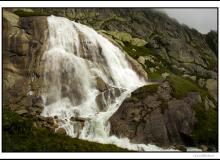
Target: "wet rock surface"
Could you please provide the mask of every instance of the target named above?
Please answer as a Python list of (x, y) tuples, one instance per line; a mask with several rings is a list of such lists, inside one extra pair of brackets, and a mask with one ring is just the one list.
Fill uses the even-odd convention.
[(108, 89), (103, 92), (101, 92), (98, 96), (97, 94), (96, 100), (97, 104), (99, 107), (100, 111), (106, 111), (108, 105), (112, 103), (116, 100), (116, 98), (120, 96), (123, 91), (123, 89), (117, 88), (111, 87), (113, 88), (110, 88)]
[(66, 135), (66, 130), (63, 128), (58, 128), (56, 131), (57, 134), (62, 135)]

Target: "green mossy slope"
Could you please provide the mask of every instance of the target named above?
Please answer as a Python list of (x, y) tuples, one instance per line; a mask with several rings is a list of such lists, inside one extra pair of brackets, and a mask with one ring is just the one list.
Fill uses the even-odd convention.
[(177, 98), (185, 97), (190, 92), (196, 92), (200, 93), (200, 94), (202, 97), (209, 96), (207, 91), (206, 90), (199, 87), (196, 83), (192, 81), (177, 75), (171, 74), (168, 80), (169, 80), (170, 83), (173, 89), (173, 96)]
[(76, 139), (72, 138), (68, 136), (55, 134), (47, 129), (34, 127), (33, 124), (34, 120), (32, 119), (22, 117), (17, 114), (6, 109), (4, 109), (3, 112), (3, 130), (2, 128), (3, 134), (3, 152), (124, 152), (129, 150), (116, 147), (115, 145), (105, 144), (101, 144), (93, 142), (89, 142), (84, 140)]
[(204, 105), (200, 103), (196, 105), (195, 108), (196, 113), (197, 121), (195, 128), (193, 131), (192, 136), (195, 142), (199, 144), (204, 144), (208, 146), (215, 146), (216, 150), (218, 147), (218, 119), (217, 112), (216, 110), (212, 108), (207, 111), (204, 106)]

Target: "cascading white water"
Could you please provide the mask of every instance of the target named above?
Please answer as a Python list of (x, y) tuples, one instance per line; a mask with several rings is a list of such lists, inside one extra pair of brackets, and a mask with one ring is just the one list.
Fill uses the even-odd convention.
[[(64, 128), (69, 136), (81, 138), (102, 143), (108, 143), (115, 144), (120, 147), (142, 151), (163, 150), (155, 145), (131, 144), (127, 138), (119, 138), (109, 135), (110, 129), (108, 120), (111, 116), (118, 108), (123, 101), (132, 91), (147, 83), (144, 79), (138, 76), (136, 72), (132, 69), (123, 52), (109, 41), (94, 30), (86, 26), (69, 20), (65, 18), (50, 16), (48, 19), (48, 26), (49, 30), (48, 47), (43, 56), (42, 60), (45, 66), (44, 73), (44, 86), (43, 95), (45, 106), (41, 116), (49, 116), (56, 117), (59, 128)], [(103, 84), (107, 84), (107, 89), (103, 91), (99, 91), (97, 83), (97, 79), (101, 79)], [(101, 108), (96, 99), (101, 99)]]

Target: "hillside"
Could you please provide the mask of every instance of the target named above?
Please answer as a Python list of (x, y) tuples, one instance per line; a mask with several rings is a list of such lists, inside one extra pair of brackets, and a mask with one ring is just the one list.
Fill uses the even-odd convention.
[[(79, 23), (87, 25), (93, 28), (100, 34), (121, 49), (125, 54), (126, 59), (131, 65), (133, 70), (140, 76), (154, 83), (138, 88), (132, 92), (130, 97), (125, 98), (117, 111), (110, 117), (109, 121), (111, 126), (110, 135), (115, 135), (119, 137), (127, 137), (133, 143), (154, 144), (163, 148), (168, 148), (172, 147), (186, 152), (186, 147), (191, 146), (200, 148), (204, 151), (214, 151), (218, 150), (217, 112), (218, 108), (217, 86), (218, 58), (217, 33), (212, 31), (205, 35), (200, 33), (196, 30), (184, 25), (180, 25), (176, 20), (169, 18), (166, 14), (150, 9), (105, 9), (101, 8), (89, 9), (57, 9), (43, 8), (41, 9), (5, 9), (3, 12), (3, 115), (5, 110), (9, 109), (23, 117), (40, 117), (45, 105), (42, 94), (43, 83), (45, 79), (45, 61), (41, 61), (45, 51), (48, 47), (47, 42), (50, 31), (48, 25), (47, 16), (54, 15), (64, 17)], [(106, 111), (106, 99), (103, 104), (103, 98), (111, 97), (110, 103), (124, 92), (121, 88), (117, 86), (112, 87), (110, 83), (106, 83), (104, 78), (96, 77), (97, 88), (103, 96), (97, 96), (96, 100), (100, 111)], [(93, 46), (89, 48), (90, 42), (83, 42), (81, 50), (86, 52), (95, 54), (99, 52), (97, 63), (103, 63), (104, 59), (100, 56), (103, 51), (102, 45), (98, 46), (98, 50)], [(46, 128), (54, 132), (57, 126), (46, 118), (42, 118), (37, 124), (37, 128)], [(80, 85), (75, 85), (80, 81), (72, 81), (71, 86), (73, 95), (68, 96), (78, 97), (74, 102), (78, 105), (82, 96), (77, 89)], [(102, 151), (101, 146), (95, 150), (83, 146), (81, 150), (67, 149), (61, 148), (57, 151)], [(107, 146), (103, 148), (104, 151), (124, 151), (112, 146)], [(82, 54), (81, 57), (87, 61), (91, 62), (95, 59), (88, 54)], [(8, 138), (5, 145), (8, 145), (13, 138), (8, 131), (4, 133)], [(22, 148), (13, 148), (5, 146), (5, 151), (22, 151)], [(65, 71), (62, 82), (68, 84), (67, 77), (71, 77)], [(84, 120), (76, 119), (77, 124), (81, 125)], [(42, 151), (40, 146), (32, 151)], [(86, 35), (81, 31), (82, 40)], [(44, 150), (53, 152), (53, 148)], [(108, 73), (106, 70), (107, 66), (103, 65), (104, 70)], [(23, 148), (26, 150), (31, 151), (31, 148)], [(33, 133), (29, 130), (26, 135)], [(7, 122), (4, 118), (3, 125)], [(54, 78), (50, 78), (52, 84)]]

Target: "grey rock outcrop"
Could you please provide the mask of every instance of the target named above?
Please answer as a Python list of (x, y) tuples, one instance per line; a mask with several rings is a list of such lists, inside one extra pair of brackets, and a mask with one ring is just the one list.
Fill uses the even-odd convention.
[(19, 17), (11, 12), (3, 10), (3, 15), (3, 77), (3, 87), (4, 93), (3, 106), (8, 106), (13, 110), (19, 113), (24, 113), (24, 111), (28, 111), (28, 113), (36, 114), (40, 114), (42, 110), (42, 103), (36, 98), (40, 99), (39, 88), (40, 90), (41, 76), (41, 71), (43, 66), (40, 61), (43, 51), (46, 46), (47, 28), (47, 21), (46, 17)]
[(211, 97), (212, 95), (213, 97), (217, 102), (217, 91), (218, 89), (217, 84), (217, 80), (213, 79), (208, 79), (206, 82), (206, 89), (207, 87), (209, 94), (210, 92)]
[(120, 96), (123, 91), (122, 89), (112, 87), (108, 89), (103, 92), (101, 92), (98, 96), (97, 94), (96, 100), (98, 107), (99, 105), (99, 110), (101, 111), (105, 111), (107, 110), (107, 106), (115, 101), (118, 96)]
[(63, 128), (58, 128), (56, 131), (57, 134), (62, 135), (66, 135), (66, 130)]
[(111, 126), (111, 134), (114, 134), (120, 137), (127, 137), (134, 143), (144, 143), (146, 144), (151, 143), (156, 144), (160, 146), (166, 147), (170, 145), (185, 145), (188, 143), (188, 139), (191, 139), (191, 133), (196, 121), (195, 114), (193, 107), (198, 101), (198, 94), (194, 92), (190, 93), (184, 98), (180, 99), (176, 99), (171, 96), (171, 89), (167, 80), (159, 85), (154, 84), (154, 85), (145, 86), (136, 90), (132, 93), (131, 97), (126, 99), (119, 108), (117, 112), (110, 118)]

